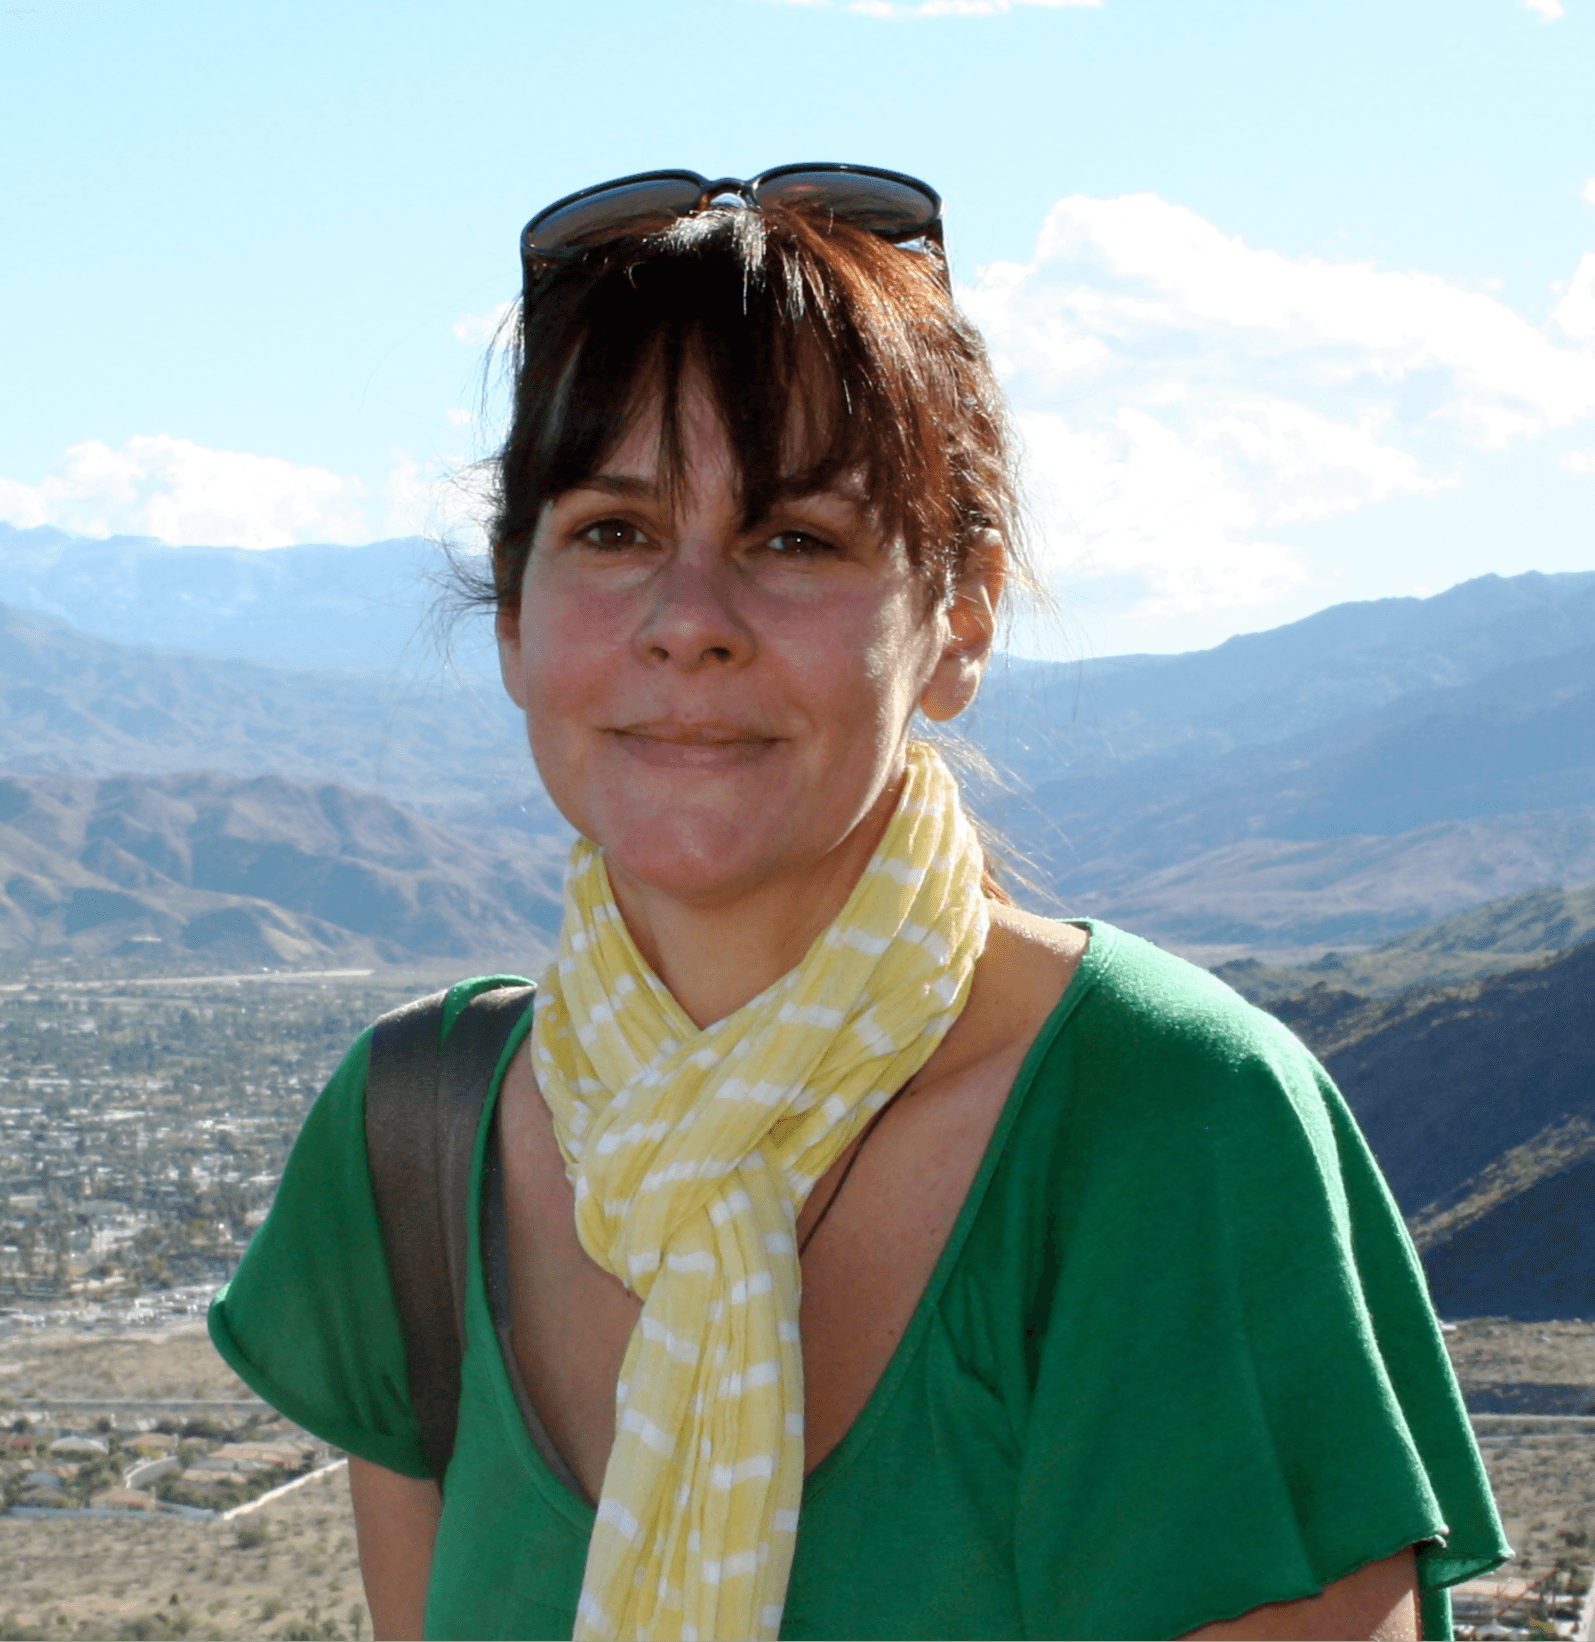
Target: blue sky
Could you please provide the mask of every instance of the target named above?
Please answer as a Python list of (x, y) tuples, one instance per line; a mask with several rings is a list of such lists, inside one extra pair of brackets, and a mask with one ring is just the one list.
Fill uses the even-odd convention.
[(464, 503), (444, 479), (492, 435), (473, 418), (484, 323), (516, 289), (515, 234), (532, 210), (573, 187), (655, 165), (742, 174), (794, 159), (850, 159), (918, 172), (944, 192), (956, 273), (1002, 364), (1028, 449), (1039, 554), (1066, 613), (1063, 625), (1020, 630), (1019, 646), (1040, 652), (1192, 649), (1348, 599), (1437, 590), (1475, 573), (1595, 568), (1595, 0), (1103, 0), (1099, 5), (1013, 0), (698, 0), (204, 5), (145, 0), (10, 0), (0, 11), (0, 361), (0, 519), (193, 542), (360, 540), (461, 520)]

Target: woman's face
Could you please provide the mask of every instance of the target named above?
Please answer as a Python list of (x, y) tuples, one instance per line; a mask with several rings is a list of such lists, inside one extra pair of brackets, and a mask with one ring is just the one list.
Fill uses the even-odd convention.
[(973, 697), (990, 643), (994, 584), (964, 589), (951, 612), (932, 607), (899, 542), (883, 541), (859, 498), (840, 490), (791, 498), (751, 531), (744, 529), (727, 438), (704, 394), (686, 385), (681, 412), (688, 487), (673, 509), (658, 485), (659, 406), (643, 412), (595, 477), (545, 506), (526, 565), (519, 611), (499, 617), (505, 687), (525, 712), (532, 751), (549, 794), (573, 827), (606, 850), (612, 875), (693, 904), (725, 904), (778, 878), (812, 873), (868, 819), (890, 807), (912, 709), (949, 719)]

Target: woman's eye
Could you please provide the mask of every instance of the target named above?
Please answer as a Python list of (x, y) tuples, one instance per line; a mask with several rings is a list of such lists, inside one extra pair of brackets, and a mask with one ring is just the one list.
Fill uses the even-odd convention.
[(785, 557), (809, 557), (836, 553), (837, 549), (829, 541), (804, 531), (791, 530), (779, 533), (766, 540), (766, 545), (778, 555)]
[(647, 539), (635, 525), (620, 519), (606, 519), (590, 525), (580, 533), (580, 540), (589, 545), (604, 549), (622, 549), (645, 545)]

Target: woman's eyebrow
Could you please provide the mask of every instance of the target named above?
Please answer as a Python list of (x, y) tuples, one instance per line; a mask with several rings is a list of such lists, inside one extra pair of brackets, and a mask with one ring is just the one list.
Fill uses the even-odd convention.
[(630, 497), (653, 498), (658, 495), (658, 486), (654, 479), (628, 475), (599, 473), (589, 476), (570, 488), (577, 490), (597, 490), (608, 494)]
[(846, 480), (834, 485), (816, 488), (799, 480), (782, 481), (775, 487), (774, 496), (777, 502), (827, 501), (838, 502), (855, 509), (864, 507), (867, 500), (862, 488)]

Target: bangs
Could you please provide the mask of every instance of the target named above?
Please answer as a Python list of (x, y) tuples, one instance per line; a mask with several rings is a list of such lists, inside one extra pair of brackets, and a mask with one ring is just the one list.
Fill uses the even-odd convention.
[(866, 506), (887, 540), (898, 539), (937, 597), (947, 596), (970, 538), (986, 526), (1006, 531), (1013, 500), (995, 391), (980, 342), (954, 311), (931, 253), (910, 252), (842, 222), (798, 211), (728, 208), (683, 217), (661, 233), (607, 243), (557, 270), (526, 304), (517, 325), (515, 422), (500, 458), (494, 545), (496, 597), (514, 603), (533, 534), (546, 502), (596, 475), (644, 410), (659, 407), (659, 475), (667, 496), (679, 500), (688, 478), (681, 419), (687, 386), (701, 387), (728, 438), (745, 529), (753, 529), (785, 497), (861, 483)]

